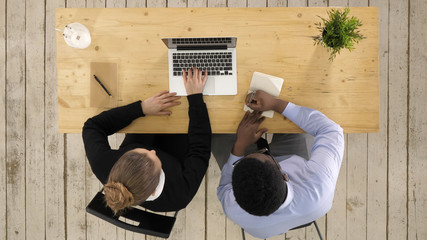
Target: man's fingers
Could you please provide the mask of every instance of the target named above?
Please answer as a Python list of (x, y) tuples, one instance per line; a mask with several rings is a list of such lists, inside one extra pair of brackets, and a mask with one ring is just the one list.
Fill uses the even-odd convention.
[(263, 117), (259, 118), (256, 122), (257, 124), (261, 124), (265, 119), (264, 115)]
[(251, 103), (249, 101), (252, 95), (252, 93), (248, 93), (245, 99), (245, 103), (248, 105)]
[(256, 123), (262, 112), (257, 111), (253, 111), (250, 115), (249, 117), (249, 121), (252, 123)]
[(262, 135), (263, 134), (267, 132), (269, 130), (266, 128), (261, 128), (263, 129), (259, 129), (256, 134), (256, 137), (259, 139)]
[(248, 117), (249, 117), (250, 111), (246, 111), (244, 116), (243, 117), (241, 122), (243, 122), (247, 121)]

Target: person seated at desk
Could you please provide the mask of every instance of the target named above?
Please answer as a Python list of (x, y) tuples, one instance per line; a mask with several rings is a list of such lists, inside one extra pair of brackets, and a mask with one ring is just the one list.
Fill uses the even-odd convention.
[[(116, 214), (133, 205), (139, 205), (153, 211), (175, 211), (185, 208), (195, 195), (206, 172), (210, 158), (211, 142), (211, 130), (207, 107), (203, 100), (202, 92), (207, 80), (207, 73), (203, 79), (201, 70), (194, 68), (188, 70), (188, 74), (183, 70), (183, 75), (189, 106), (189, 119), (188, 134), (127, 134), (119, 149), (113, 151), (108, 142), (108, 136), (131, 124), (136, 118), (152, 115), (170, 115), (171, 111), (166, 109), (181, 104), (176, 100), (180, 99), (175, 93), (161, 92), (143, 101), (138, 101), (125, 106), (115, 108), (104, 112), (87, 120), (83, 128), (83, 139), (87, 157), (93, 172), (104, 185), (104, 190), (106, 203)], [(146, 121), (156, 121), (154, 117)]]
[[(343, 157), (344, 147), (343, 131), (340, 126), (318, 111), (275, 98), (263, 91), (257, 91), (253, 101), (249, 104), (250, 94), (246, 99), (246, 104), (255, 111), (251, 113), (247, 112), (243, 118), (238, 128), (233, 147), (227, 161), (223, 167), (217, 194), (227, 217), (240, 226), (251, 235), (263, 239), (282, 234), (293, 228), (309, 223), (325, 215), (331, 208), (336, 184)], [(305, 131), (315, 137), (311, 152), (311, 158), (307, 153), (305, 134), (275, 134), (269, 147), (271, 152), (266, 148), (260, 151), (246, 151), (256, 143), (262, 145), (261, 135), (268, 129), (258, 129), (264, 119), (259, 111), (274, 110), (292, 121)], [(215, 158), (218, 145), (223, 144), (222, 150), (233, 144), (224, 140), (224, 136), (214, 135), (212, 148)]]

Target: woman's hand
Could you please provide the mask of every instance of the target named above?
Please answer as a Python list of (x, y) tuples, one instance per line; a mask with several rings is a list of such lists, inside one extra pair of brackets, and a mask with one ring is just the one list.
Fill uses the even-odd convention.
[(162, 91), (151, 97), (142, 102), (141, 104), (143, 112), (146, 115), (170, 115), (172, 112), (168, 110), (164, 110), (166, 109), (180, 104), (181, 102), (175, 100), (181, 99), (180, 98), (180, 96), (175, 96), (177, 92), (170, 93), (167, 91)]
[(202, 76), (202, 71), (194, 67), (192, 69), (188, 69), (188, 74), (183, 68), (183, 74), (184, 84), (186, 89), (187, 95), (202, 93), (206, 83), (208, 77), (207, 74), (207, 70), (205, 70), (205, 73), (203, 79)]

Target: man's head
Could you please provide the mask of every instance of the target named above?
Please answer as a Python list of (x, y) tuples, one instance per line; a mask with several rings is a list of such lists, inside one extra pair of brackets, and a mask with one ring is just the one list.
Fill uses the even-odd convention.
[(271, 155), (259, 153), (254, 153), (248, 155), (235, 164), (232, 176), (232, 185), (235, 197), (237, 202), (244, 210), (253, 215), (260, 216), (267, 216), (274, 212), (282, 205), (286, 198), (287, 190), (285, 179), (288, 180), (287, 176), (282, 173), (279, 166), (271, 156)]

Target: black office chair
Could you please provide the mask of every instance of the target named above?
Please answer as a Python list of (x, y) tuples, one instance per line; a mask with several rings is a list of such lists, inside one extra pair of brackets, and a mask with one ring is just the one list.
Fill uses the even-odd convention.
[[(323, 240), (323, 238), (319, 228), (316, 222), (317, 221), (315, 221), (302, 225), (299, 226), (291, 229), (289, 231), (298, 229), (307, 227), (311, 225), (313, 222), (314, 224), (316, 229), (319, 236), (320, 240)], [(242, 235), (243, 240), (246, 240), (245, 237), (244, 229), (242, 228), (241, 227)]]
[[(96, 216), (110, 223), (126, 230), (143, 234), (150, 235), (163, 238), (167, 238), (169, 237), (175, 222), (178, 211), (176, 211), (173, 217), (169, 216), (161, 215), (150, 212), (145, 211), (137, 208), (131, 208), (126, 211), (120, 216), (115, 216), (113, 211), (105, 204), (103, 189), (100, 190), (94, 197), (86, 208), (87, 212)], [(135, 221), (139, 223), (138, 225), (134, 225), (124, 222), (118, 218), (121, 217)]]

